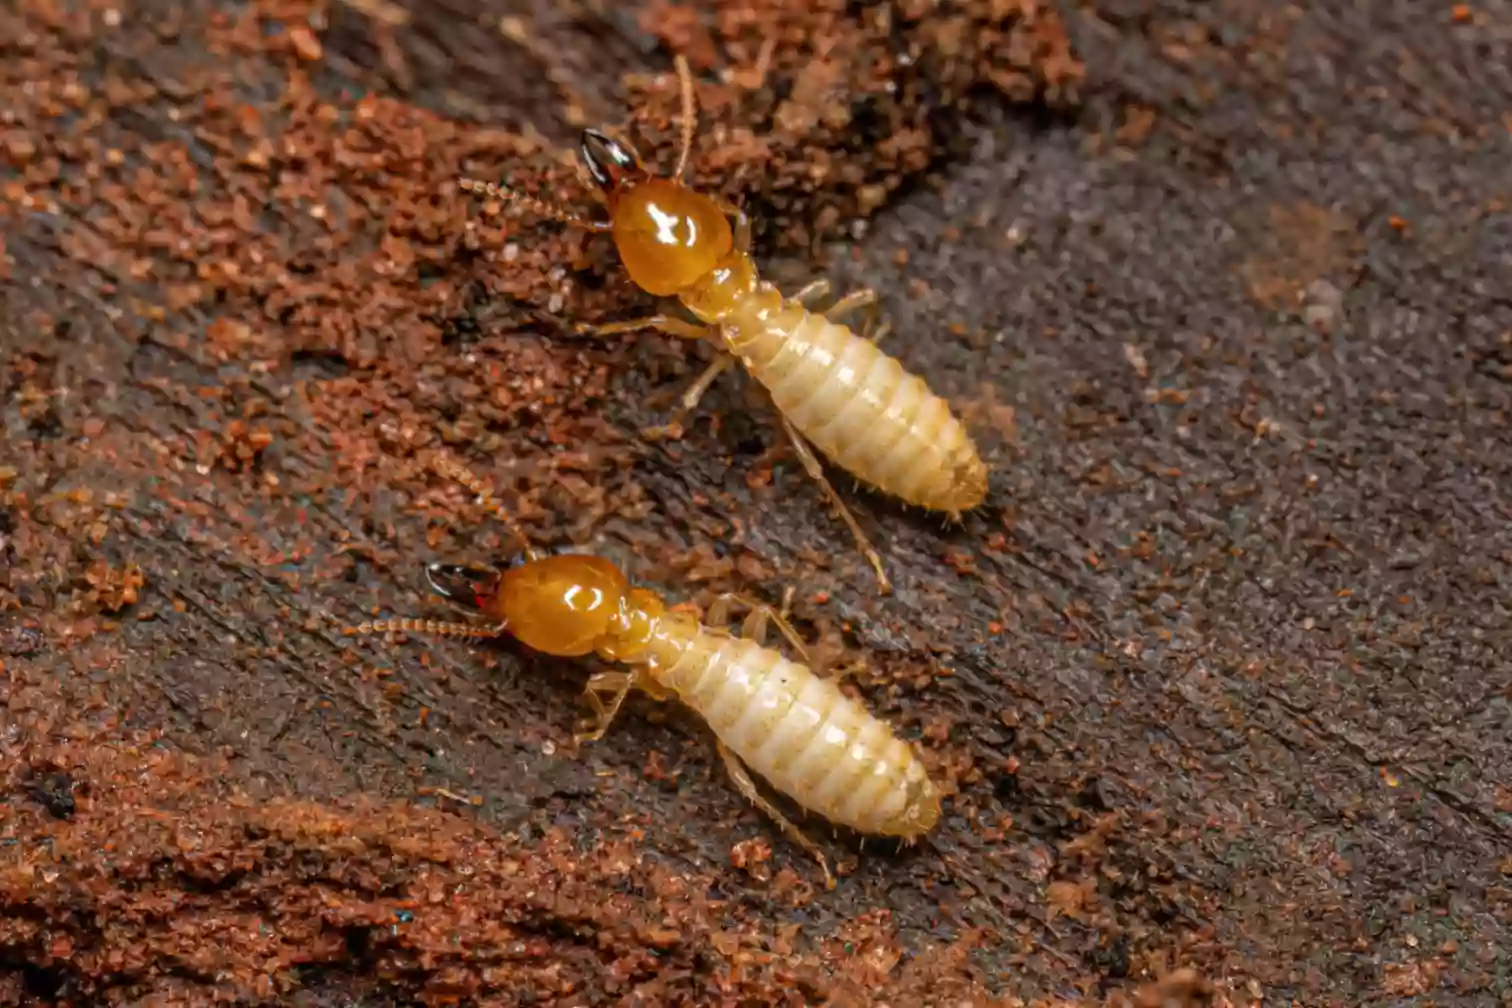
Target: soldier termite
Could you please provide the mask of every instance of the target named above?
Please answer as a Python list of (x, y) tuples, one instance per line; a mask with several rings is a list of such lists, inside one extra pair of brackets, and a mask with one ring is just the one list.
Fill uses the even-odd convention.
[[(935, 826), (941, 814), (940, 796), (913, 748), (837, 686), (837, 676), (820, 676), (811, 669), (806, 647), (782, 611), (731, 593), (720, 597), (708, 611), (706, 623), (674, 610), (655, 591), (631, 585), (616, 565), (598, 556), (573, 554), (543, 556), (534, 551), (480, 479), (448, 457), (436, 459), (436, 470), (462, 483), (508, 524), (522, 544), (522, 562), (501, 572), (440, 564), (427, 566), (427, 577), (437, 594), (490, 620), (487, 625), (417, 619), (385, 619), (346, 629), (347, 634), (406, 632), (475, 637), (510, 635), (532, 649), (558, 657), (595, 657), (629, 666), (629, 671), (602, 671), (590, 677), (584, 695), (596, 714), (596, 724), (578, 736), (580, 743), (602, 738), (633, 687), (661, 700), (677, 698), (705, 719), (715, 733), (719, 752), (736, 787), (821, 865), (828, 888), (835, 883), (823, 850), (759, 793), (747, 766), (809, 810), (863, 834), (918, 840)], [(802, 660), (795, 663), (764, 644), (769, 623), (775, 626)], [(748, 610), (739, 638), (723, 629), (735, 604)]]
[(513, 197), (540, 215), (610, 235), (633, 282), (652, 295), (676, 298), (702, 325), (661, 314), (594, 327), (581, 325), (578, 331), (605, 334), (655, 328), (680, 338), (709, 340), (717, 349), (716, 358), (688, 388), (670, 425), (694, 409), (712, 382), (738, 358), (770, 393), (798, 457), (840, 515), (877, 574), (882, 592), (891, 590), (881, 558), (844, 502), (830, 485), (808, 442), (859, 480), (917, 506), (944, 512), (954, 519), (984, 501), (988, 472), (970, 435), (945, 402), (876, 345), (886, 326), (865, 339), (838, 321), (847, 313), (878, 302), (874, 289), (856, 290), (817, 315), (807, 307), (828, 295), (831, 283), (821, 278), (786, 298), (769, 282), (760, 279), (750, 254), (751, 220), (742, 209), (683, 185), (695, 126), (694, 84), (686, 59), (676, 57), (682, 91), (682, 145), (674, 174), (663, 178), (644, 167), (638, 155), (599, 131), (585, 131), (580, 154), (606, 200), (611, 220), (598, 222), (492, 183), (463, 179), (463, 188), (499, 198)]

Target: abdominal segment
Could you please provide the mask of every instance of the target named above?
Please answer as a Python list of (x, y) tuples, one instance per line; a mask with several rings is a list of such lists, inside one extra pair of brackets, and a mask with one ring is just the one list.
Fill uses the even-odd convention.
[(845, 327), (794, 306), (769, 318), (764, 333), (749, 335), (740, 349), (752, 374), (770, 390), (775, 404), (819, 451), (869, 485), (921, 507), (955, 513), (975, 508), (986, 494), (986, 472), (972, 439), (945, 401), (930, 390), (925, 382), (875, 345)]
[(863, 833), (911, 836), (926, 831), (938, 817), (938, 797), (917, 754), (884, 723), (839, 690), (833, 681), (820, 678), (807, 668), (751, 641), (704, 633), (662, 680), (687, 704), (704, 716), (718, 736), (754, 771), (809, 810)]

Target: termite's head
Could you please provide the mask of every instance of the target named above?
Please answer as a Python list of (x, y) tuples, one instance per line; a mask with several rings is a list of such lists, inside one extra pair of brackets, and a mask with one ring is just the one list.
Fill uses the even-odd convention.
[(628, 587), (627, 579), (611, 562), (599, 557), (574, 554), (563, 554), (525, 561), (499, 574), (483, 591), (473, 591), (464, 583), (457, 593), (445, 589), (434, 570), (456, 570), (433, 565), (428, 571), (433, 588), (448, 598), (476, 607), (503, 624), (512, 636), (534, 650), (564, 658), (590, 654), (620, 613), (621, 602)]
[(733, 233), (728, 219), (713, 201), (689, 188), (676, 179), (656, 176), (647, 171), (632, 152), (599, 131), (585, 130), (581, 153), (591, 175), (604, 191), (612, 220), (612, 235), (621, 258), (632, 280), (650, 294), (669, 297), (689, 288), (711, 272), (733, 247)]

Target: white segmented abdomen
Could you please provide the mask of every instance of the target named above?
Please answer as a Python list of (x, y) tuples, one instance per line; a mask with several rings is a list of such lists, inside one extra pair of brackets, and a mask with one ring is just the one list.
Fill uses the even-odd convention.
[(800, 306), (780, 302), (780, 295), (767, 288), (758, 290), (726, 321), (731, 343), (754, 377), (770, 390), (776, 405), (822, 453), (863, 481), (918, 506), (954, 513), (974, 509), (986, 495), (986, 469), (971, 437), (945, 401), (871, 341)]
[(699, 630), (682, 643), (678, 656), (657, 673), (658, 681), (706, 719), (717, 735), (751, 769), (811, 811), (863, 833), (915, 838), (932, 828), (940, 815), (939, 796), (914, 750), (860, 704), (840, 691), (834, 682), (752, 641)]

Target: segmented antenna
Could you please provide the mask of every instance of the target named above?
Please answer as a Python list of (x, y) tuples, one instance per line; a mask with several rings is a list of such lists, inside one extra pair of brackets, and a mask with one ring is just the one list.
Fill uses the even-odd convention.
[(687, 59), (681, 53), (675, 56), (675, 65), (681, 85), (682, 113), (681, 132), (681, 150), (673, 178), (682, 182), (689, 159), (696, 123), (696, 111), (694, 81)]
[(409, 618), (394, 619), (365, 622), (356, 627), (344, 627), (343, 633), (349, 636), (406, 632), (404, 633), (480, 638), (490, 638), (500, 636), (502, 628), (469, 625), (462, 623)]
[(511, 201), (540, 216), (573, 226), (595, 231), (609, 231), (612, 225), (608, 222), (592, 220), (556, 204), (524, 194), (502, 184), (464, 177), (458, 179), (458, 184), (463, 190), (503, 200)]
[(439, 452), (432, 457), (432, 467), (436, 472), (457, 482), (476, 496), (480, 505), (493, 516), (502, 522), (519, 542), (527, 559), (537, 559), (540, 555), (532, 546), (528, 538), (507, 512), (498, 497), (494, 495), (488, 484), (460, 462), (448, 454)]

